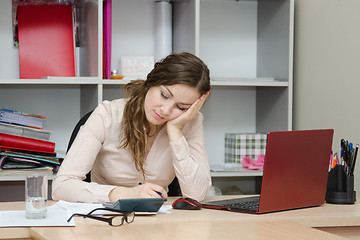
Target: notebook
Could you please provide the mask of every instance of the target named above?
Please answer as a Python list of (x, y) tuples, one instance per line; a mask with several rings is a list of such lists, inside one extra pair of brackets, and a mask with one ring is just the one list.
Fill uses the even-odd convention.
[[(260, 196), (254, 196), (250, 197), (207, 202), (203, 203), (201, 207), (206, 208), (259, 214), (278, 211), (295, 209), (322, 205), (325, 201), (329, 163), (332, 149), (333, 129), (324, 129), (322, 130), (288, 131), (272, 132), (268, 133), (263, 175), (261, 190)], [(241, 201), (243, 206), (238, 206)]]

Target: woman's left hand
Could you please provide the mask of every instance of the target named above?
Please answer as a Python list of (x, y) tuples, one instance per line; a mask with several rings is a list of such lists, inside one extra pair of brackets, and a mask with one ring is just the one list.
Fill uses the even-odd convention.
[(174, 141), (183, 136), (182, 133), (182, 129), (185, 124), (196, 117), (199, 111), (208, 97), (210, 93), (210, 91), (205, 94), (204, 94), (192, 104), (190, 108), (185, 112), (178, 117), (172, 120), (167, 122), (167, 130), (170, 140)]

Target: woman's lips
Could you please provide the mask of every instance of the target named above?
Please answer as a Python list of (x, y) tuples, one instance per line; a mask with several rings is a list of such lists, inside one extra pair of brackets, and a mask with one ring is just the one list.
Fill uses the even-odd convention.
[(155, 115), (156, 118), (162, 120), (165, 118), (163, 117), (156, 113), (158, 112), (154, 111)]

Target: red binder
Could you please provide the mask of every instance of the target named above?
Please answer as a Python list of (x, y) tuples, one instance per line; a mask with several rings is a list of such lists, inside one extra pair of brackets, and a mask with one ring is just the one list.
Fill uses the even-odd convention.
[(53, 155), (55, 150), (55, 143), (48, 141), (41, 140), (7, 134), (0, 133), (0, 150), (5, 151), (34, 152), (43, 153), (46, 155)]
[(19, 42), (19, 53), (20, 79), (36, 79), (49, 76), (53, 76), (74, 77), (76, 69), (75, 64), (75, 48), (73, 24), (73, 13), (72, 6), (68, 5), (31, 5), (27, 6), (18, 6), (17, 10)]

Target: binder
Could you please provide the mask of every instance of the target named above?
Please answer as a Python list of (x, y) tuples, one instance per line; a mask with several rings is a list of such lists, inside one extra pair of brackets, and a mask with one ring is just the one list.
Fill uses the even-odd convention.
[(0, 152), (0, 168), (3, 169), (19, 169), (24, 168), (22, 169), (31, 168), (39, 168), (49, 166), (47, 167), (51, 167), (54, 169), (58, 168), (63, 160), (63, 158), (55, 157), (48, 157), (39, 155), (31, 154), (27, 154), (8, 151), (4, 151), (6, 152)]
[(4, 151), (4, 150), (8, 151), (10, 150), (22, 152), (34, 152), (43, 153), (43, 155), (56, 155), (55, 151), (54, 153), (55, 147), (55, 143), (48, 141), (41, 140), (30, 138), (18, 136), (7, 134), (0, 133), (0, 150)]
[(25, 6), (18, 6), (17, 10), (18, 24), (19, 48), (20, 79), (39, 79), (49, 76), (76, 77), (75, 56), (75, 49), (73, 19), (73, 10), (71, 5), (29, 5)]

